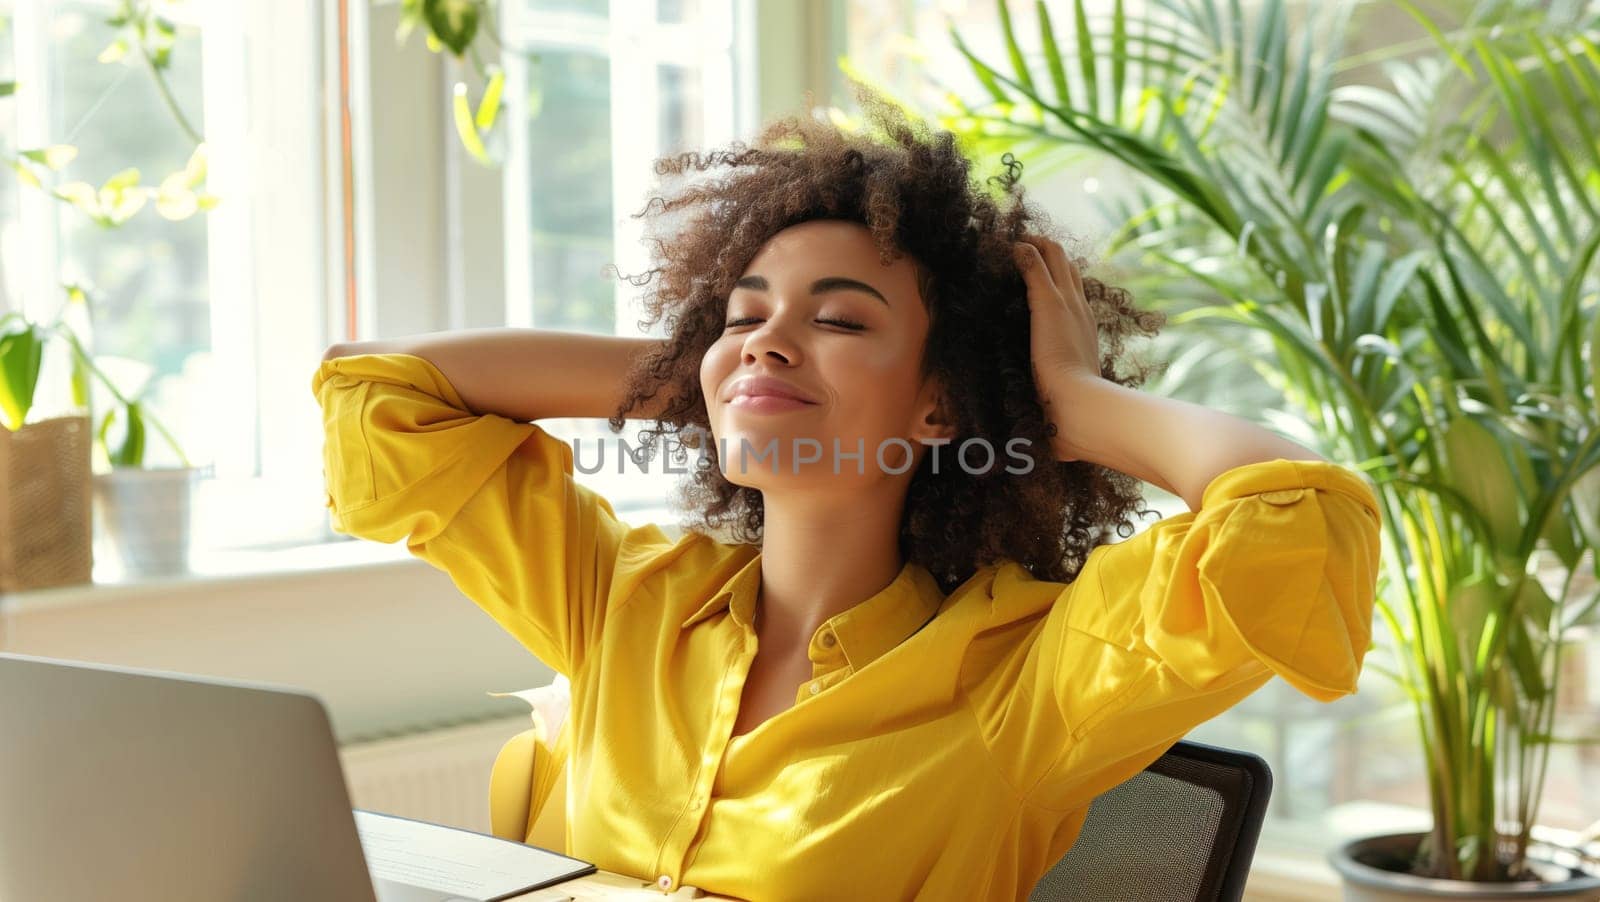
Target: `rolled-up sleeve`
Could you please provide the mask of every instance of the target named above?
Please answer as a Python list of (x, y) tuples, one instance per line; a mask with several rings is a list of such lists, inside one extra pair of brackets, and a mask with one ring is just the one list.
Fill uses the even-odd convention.
[(534, 654), (557, 672), (571, 676), (600, 630), (619, 551), (631, 532), (603, 497), (573, 480), (572, 449), (537, 425), (471, 411), (433, 363), (405, 353), (345, 356), (320, 363), (311, 388), (323, 412), (326, 501), (335, 531), (387, 544), (404, 540), (410, 552), (448, 574), (456, 586)]
[(1076, 580), (1060, 589), (1020, 669), (1020, 693), (1031, 709), (1011, 730), (1020, 743), (1012, 760), (1023, 789), (1037, 803), (1070, 811), (1142, 770), (1191, 729), (1228, 709), (1277, 675), (1314, 700), (1329, 702), (1354, 692), (1370, 640), (1380, 553), (1380, 520), (1375, 492), (1357, 473), (1331, 462), (1278, 459), (1233, 468), (1217, 476), (1203, 494), (1201, 509), (1167, 517), (1126, 541), (1095, 548)]

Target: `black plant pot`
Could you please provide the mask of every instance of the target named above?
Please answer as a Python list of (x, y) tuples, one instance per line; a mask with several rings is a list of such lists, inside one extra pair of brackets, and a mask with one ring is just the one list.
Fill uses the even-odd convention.
[(1329, 862), (1344, 880), (1344, 902), (1408, 902), (1425, 899), (1469, 899), (1478, 902), (1559, 902), (1595, 902), (1600, 899), (1600, 873), (1581, 867), (1572, 852), (1534, 843), (1529, 848), (1528, 863), (1541, 879), (1515, 882), (1492, 883), (1426, 878), (1405, 871), (1425, 833), (1405, 833), (1354, 839), (1328, 854)]

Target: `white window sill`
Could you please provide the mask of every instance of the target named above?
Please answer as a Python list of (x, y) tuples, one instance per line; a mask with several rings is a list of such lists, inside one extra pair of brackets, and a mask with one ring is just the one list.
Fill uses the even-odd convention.
[[(427, 565), (411, 555), (403, 542), (388, 544), (344, 538), (329, 541), (273, 548), (191, 548), (188, 572), (156, 577), (129, 576), (115, 557), (96, 546), (91, 582), (0, 594), (0, 611), (18, 613), (32, 609), (99, 603), (115, 604), (176, 589), (228, 591), (230, 587), (266, 583), (285, 578), (299, 579), (321, 573), (340, 573), (363, 567)], [(631, 524), (657, 523), (665, 526), (676, 523), (676, 513), (666, 508), (618, 508), (618, 517)]]
[(189, 570), (179, 574), (144, 577), (128, 577), (118, 561), (97, 552), (91, 582), (0, 594), (0, 608), (15, 613), (37, 608), (97, 603), (119, 603), (123, 600), (171, 591), (174, 587), (226, 589), (230, 584), (257, 582), (286, 576), (398, 563), (411, 558), (403, 544), (385, 545), (372, 542), (343, 540), (275, 549), (192, 549)]

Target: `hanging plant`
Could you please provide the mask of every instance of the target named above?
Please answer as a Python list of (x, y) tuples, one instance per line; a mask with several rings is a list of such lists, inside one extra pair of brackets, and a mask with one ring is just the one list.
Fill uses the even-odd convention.
[[(483, 93), (474, 106), (466, 81), (456, 81), (452, 88), (452, 121), (462, 146), (473, 159), (485, 166), (495, 167), (504, 161), (504, 147), (496, 130), (505, 84), (505, 70), (497, 64), (485, 62), (476, 42), (486, 37), (501, 51), (505, 46), (494, 29), (491, 6), (484, 0), (403, 0), (395, 38), (402, 44), (419, 28), (424, 32), (426, 46), (434, 53), (448, 52), (458, 60), (470, 64), (484, 83)], [(536, 115), (541, 97), (536, 78), (530, 77), (527, 97), (530, 116)], [(538, 54), (524, 54), (535, 67), (539, 60)]]

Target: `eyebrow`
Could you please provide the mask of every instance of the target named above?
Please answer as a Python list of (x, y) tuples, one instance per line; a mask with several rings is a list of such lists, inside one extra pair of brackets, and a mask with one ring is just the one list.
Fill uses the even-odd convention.
[[(818, 295), (832, 291), (854, 290), (870, 294), (888, 306), (889, 302), (880, 292), (866, 283), (846, 277), (833, 276), (821, 278), (813, 282), (810, 289), (811, 295)], [(763, 276), (755, 275), (748, 275), (740, 278), (733, 287), (764, 291), (768, 290), (769, 284)]]

